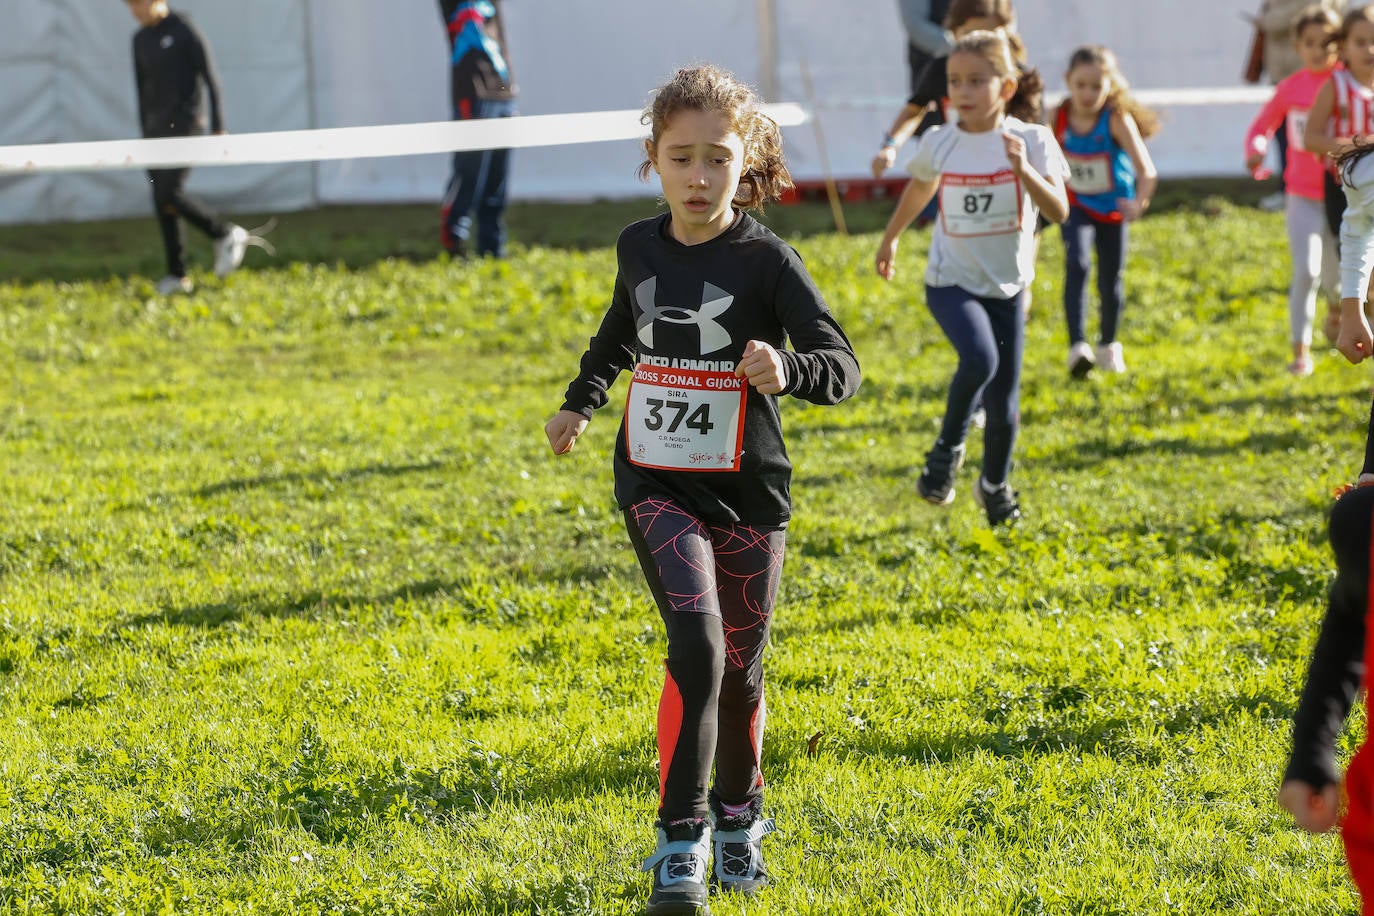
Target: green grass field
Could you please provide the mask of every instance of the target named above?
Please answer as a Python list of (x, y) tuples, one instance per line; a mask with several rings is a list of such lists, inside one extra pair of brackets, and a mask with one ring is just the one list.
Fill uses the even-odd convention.
[[(252, 250), (248, 269), (219, 282), (197, 237), (197, 293), (165, 301), (152, 292), (161, 257), (152, 221), (0, 229), (0, 913), (629, 914), (642, 908), (657, 793), (652, 723), (661, 680), (662, 632), (611, 500), (610, 454), (619, 408), (598, 415), (572, 457), (553, 459), (541, 434), (610, 295), (617, 228), (654, 208), (643, 200), (598, 207), (516, 207), (509, 262), (461, 263), (435, 257), (432, 208), (339, 209), (282, 216), (275, 260)], [(935, 433), (954, 359), (921, 301), (924, 233), (908, 233), (892, 286), (870, 267), (887, 204), (850, 205), (851, 237), (831, 234), (824, 206), (776, 208), (765, 218), (797, 246), (853, 340), (866, 374), (860, 395), (835, 409), (785, 403), (797, 508), (768, 664), (770, 717), (764, 765), (778, 831), (765, 845), (777, 882), (753, 902), (715, 901), (716, 914), (1349, 914), (1358, 908), (1335, 838), (1300, 834), (1273, 802), (1292, 716), (1332, 568), (1323, 530), (1331, 489), (1358, 472), (1370, 399), (1370, 373), (1320, 351), (1313, 378), (1288, 377), (1283, 218), (1192, 187), (1168, 195), (1134, 233), (1123, 336), (1130, 373), (1072, 385), (1065, 372), (1058, 233), (1046, 232), (1029, 325), (1016, 481), (1027, 517), (1014, 529), (991, 531), (967, 496), (982, 445), (975, 436), (954, 506), (937, 511), (914, 496), (915, 472)]]

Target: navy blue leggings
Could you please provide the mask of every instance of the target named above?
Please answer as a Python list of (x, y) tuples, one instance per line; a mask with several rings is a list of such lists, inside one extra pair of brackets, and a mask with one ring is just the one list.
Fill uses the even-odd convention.
[(936, 287), (926, 285), (928, 308), (958, 354), (958, 364), (951, 383), (939, 441), (943, 447), (954, 447), (965, 440), (973, 410), (980, 399), (985, 410), (983, 478), (994, 487), (1006, 481), (1010, 472), (1011, 455), (1019, 423), (1019, 387), (1023, 347), (1023, 291), (1008, 300), (977, 296), (957, 286)]
[(1087, 278), (1092, 268), (1092, 254), (1094, 249), (1097, 257), (1097, 289), (1101, 306), (1100, 344), (1109, 344), (1116, 340), (1123, 303), (1123, 284), (1122, 275), (1128, 243), (1128, 224), (1096, 222), (1080, 207), (1071, 207), (1068, 219), (1061, 227), (1065, 248), (1066, 276), (1064, 286), (1064, 308), (1070, 345), (1086, 341)]
[[(507, 200), (507, 179), (511, 151), (507, 149), (458, 151), (453, 154), (452, 172), (441, 209), (441, 231), (446, 247), (460, 246), (477, 254), (499, 257), (505, 257), (506, 231), (504, 216)], [(512, 116), (515, 109), (513, 100), (479, 101), (470, 118), (496, 118)], [(474, 211), (477, 225), (475, 247), (470, 240)], [(455, 113), (455, 119), (463, 119), (462, 113)]]

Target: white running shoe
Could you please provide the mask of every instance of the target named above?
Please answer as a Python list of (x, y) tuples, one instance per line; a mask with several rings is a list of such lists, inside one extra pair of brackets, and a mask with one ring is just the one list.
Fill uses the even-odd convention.
[(1304, 377), (1312, 375), (1314, 371), (1314, 364), (1311, 356), (1300, 356), (1294, 358), (1292, 362), (1288, 365), (1287, 371), (1292, 375), (1299, 377)]
[(1104, 371), (1114, 373), (1124, 373), (1126, 369), (1124, 362), (1122, 345), (1118, 342), (1098, 346), (1095, 353), (1097, 365)]
[(1078, 341), (1070, 346), (1067, 362), (1069, 372), (1073, 378), (1080, 379), (1085, 378), (1097, 364), (1092, 347), (1084, 341)]
[(241, 265), (248, 245), (249, 231), (238, 225), (230, 224), (227, 233), (214, 242), (214, 270), (217, 276), (225, 277)]
[(160, 296), (170, 296), (178, 293), (185, 294), (191, 293), (194, 288), (194, 283), (187, 277), (168, 274), (156, 283), (156, 290)]

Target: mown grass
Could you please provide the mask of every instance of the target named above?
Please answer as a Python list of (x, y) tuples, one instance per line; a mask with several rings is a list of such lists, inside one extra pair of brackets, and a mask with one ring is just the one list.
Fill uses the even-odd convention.
[[(152, 293), (159, 255), (151, 220), (0, 231), (0, 867), (0, 910), (17, 913), (635, 913), (643, 905), (656, 787), (652, 730), (663, 639), (610, 496), (609, 454), (619, 409), (599, 415), (573, 457), (552, 460), (541, 432), (606, 304), (618, 226), (653, 209), (643, 201), (593, 207), (517, 207), (509, 262), (460, 263), (433, 257), (430, 208), (339, 209), (285, 216), (275, 238), (282, 253), (220, 283), (201, 271), (196, 295), (165, 301)], [(1370, 397), (1368, 374), (1322, 352), (1312, 379), (1287, 377), (1283, 218), (1236, 204), (1216, 189), (1187, 187), (1136, 228), (1128, 278), (1127, 375), (1070, 385), (1064, 372), (1058, 236), (1046, 234), (1030, 323), (1016, 480), (1028, 515), (1016, 529), (991, 532), (968, 499), (980, 442), (948, 512), (914, 498), (914, 471), (936, 428), (953, 359), (918, 293), (924, 235), (907, 235), (899, 281), (885, 286), (869, 267), (887, 205), (849, 206), (851, 238), (828, 233), (825, 207), (776, 208), (767, 217), (796, 244), (852, 337), (867, 375), (859, 397), (837, 408), (785, 405), (797, 508), (769, 662), (768, 804), (781, 829), (767, 844), (777, 883), (746, 908), (752, 914), (1350, 913), (1357, 906), (1334, 838), (1301, 835), (1272, 803), (1291, 718), (1331, 570), (1322, 526), (1331, 488), (1358, 470)], [(745, 913), (740, 901), (718, 900), (714, 912)]]

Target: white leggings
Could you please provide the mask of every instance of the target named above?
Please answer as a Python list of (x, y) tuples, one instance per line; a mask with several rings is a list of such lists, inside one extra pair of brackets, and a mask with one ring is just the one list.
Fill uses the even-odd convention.
[(1339, 298), (1339, 262), (1336, 244), (1326, 224), (1323, 202), (1289, 194), (1286, 198), (1286, 220), (1292, 270), (1288, 299), (1291, 343), (1311, 344), (1317, 287), (1319, 286), (1331, 302)]

